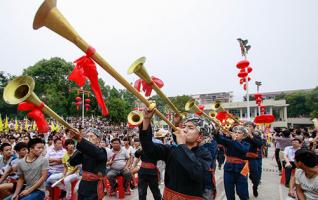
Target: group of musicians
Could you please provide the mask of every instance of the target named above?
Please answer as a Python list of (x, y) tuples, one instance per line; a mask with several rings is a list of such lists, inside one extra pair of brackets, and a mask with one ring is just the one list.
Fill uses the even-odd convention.
[[(142, 123), (139, 127), (139, 137), (142, 149), (136, 153), (141, 157), (142, 162), (139, 176), (139, 199), (146, 199), (146, 195), (147, 186), (149, 186), (155, 199), (163, 199), (167, 200), (182, 199), (194, 200), (198, 199), (214, 199), (216, 195), (216, 190), (214, 172), (218, 145), (222, 145), (225, 149), (226, 159), (224, 167), (224, 183), (225, 193), (228, 200), (235, 199), (235, 190), (240, 199), (245, 200), (249, 199), (248, 186), (248, 174), (253, 186), (253, 196), (258, 197), (258, 187), (261, 177), (261, 163), (262, 156), (260, 153), (261, 148), (265, 143), (258, 131), (255, 131), (255, 124), (252, 122), (246, 122), (235, 126), (228, 131), (220, 130), (203, 118), (196, 115), (190, 115), (181, 120), (176, 120), (178, 129), (174, 132), (174, 145), (157, 144), (153, 142), (153, 130), (150, 122), (155, 110), (144, 109), (144, 118)], [(100, 200), (103, 195), (107, 156), (107, 153), (104, 148), (100, 148), (97, 144), (101, 134), (97, 129), (89, 129), (85, 138), (82, 133), (75, 129), (70, 129), (70, 137), (77, 141), (77, 151), (70, 159), (70, 164), (75, 165), (82, 164), (83, 174), (78, 191), (78, 200)], [(158, 178), (156, 170), (156, 165), (159, 160), (163, 160), (166, 164), (163, 195), (161, 196), (158, 186)]]

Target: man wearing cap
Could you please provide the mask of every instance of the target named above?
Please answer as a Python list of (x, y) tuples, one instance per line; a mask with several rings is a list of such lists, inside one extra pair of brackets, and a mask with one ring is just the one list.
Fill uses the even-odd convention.
[(237, 126), (233, 128), (234, 133), (230, 132), (224, 133), (226, 135), (216, 134), (215, 137), (216, 141), (224, 146), (226, 154), (226, 161), (224, 167), (224, 184), (225, 192), (227, 200), (235, 200), (235, 188), (238, 195), (241, 200), (245, 200), (249, 199), (248, 186), (247, 176), (248, 172), (248, 163), (245, 159), (245, 156), (249, 149), (250, 144), (242, 140), (246, 137), (248, 133), (247, 129), (242, 126)]
[(248, 131), (247, 138), (244, 139), (244, 141), (248, 142), (250, 145), (249, 151), (247, 152), (246, 156), (249, 162), (249, 169), (250, 171), (249, 178), (252, 182), (253, 186), (253, 194), (256, 198), (258, 195), (258, 186), (260, 182), (260, 174), (259, 169), (260, 171), (259, 165), (261, 165), (261, 163), (259, 160), (259, 152), (260, 152), (263, 145), (264, 144), (261, 137), (254, 130), (256, 125), (252, 122), (249, 121), (244, 123), (244, 125), (247, 129)]
[(105, 148), (101, 148), (98, 146), (102, 138), (102, 134), (97, 128), (91, 128), (86, 131), (86, 139), (82, 137), (79, 131), (75, 129), (70, 129), (70, 137), (78, 142), (76, 146), (77, 150), (69, 160), (70, 165), (74, 166), (82, 164), (82, 168), (83, 172), (81, 181), (79, 185), (78, 194), (78, 200), (101, 200), (105, 195), (104, 191), (105, 185), (105, 176), (106, 168), (107, 154)]
[(172, 145), (155, 144), (152, 140), (152, 130), (150, 122), (154, 112), (153, 110), (145, 109), (143, 124), (139, 127), (140, 131), (140, 141), (145, 154), (151, 159), (158, 160), (163, 160), (166, 162), (165, 187), (163, 194), (163, 200), (180, 199), (201, 200), (204, 189), (204, 177), (212, 161), (210, 153), (204, 148), (199, 148), (199, 144), (202, 142), (204, 135), (209, 135), (210, 131), (205, 124), (203, 119), (199, 117), (190, 117), (185, 120), (182, 128), (177, 128), (175, 133), (178, 146)]

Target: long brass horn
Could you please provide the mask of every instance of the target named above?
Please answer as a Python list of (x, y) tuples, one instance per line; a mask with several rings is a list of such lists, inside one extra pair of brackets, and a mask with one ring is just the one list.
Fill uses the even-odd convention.
[(145, 57), (142, 57), (138, 59), (129, 67), (128, 72), (128, 74), (130, 74), (134, 73), (140, 78), (145, 81), (149, 84), (152, 84), (152, 87), (156, 92), (163, 100), (166, 104), (168, 104), (173, 111), (180, 116), (181, 116), (181, 114), (179, 110), (177, 108), (171, 101), (161, 90), (156, 84), (152, 82), (152, 80), (144, 66), (146, 59)]
[[(56, 5), (56, 0), (45, 0), (40, 7), (37, 12), (34, 19), (33, 26), (34, 29), (38, 29), (44, 26), (65, 38), (74, 44), (84, 52), (86, 52), (90, 46), (75, 30), (57, 8)], [(109, 64), (96, 52), (90, 57), (107, 72), (112, 76), (129, 91), (148, 107), (150, 104), (145, 97), (144, 97), (125, 79)], [(162, 113), (155, 109), (155, 113), (171, 127), (176, 131), (176, 128)]]
[[(27, 101), (32, 103), (37, 106), (41, 106), (42, 102), (34, 92), (35, 82), (33, 78), (29, 76), (20, 76), (10, 81), (4, 89), (3, 96), (4, 101), (9, 104), (18, 104), (22, 102)], [(46, 114), (55, 119), (60, 123), (66, 127), (71, 129), (71, 125), (69, 124), (58, 115), (46, 105), (44, 104), (42, 111)]]
[[(212, 105), (212, 110), (218, 112), (224, 112), (225, 110), (222, 106), (220, 101), (215, 101)], [(240, 124), (241, 123), (234, 115), (229, 112), (227, 112), (227, 116), (228, 115), (230, 119), (234, 120), (237, 124)]]
[(199, 108), (196, 104), (194, 99), (189, 99), (191, 100), (188, 100), (185, 106), (185, 110), (188, 111), (195, 113), (202, 112), (202, 115), (206, 118), (214, 123), (215, 125), (216, 126), (221, 129), (224, 130), (224, 126), (223, 128), (221, 124), (216, 118), (213, 118), (206, 113), (201, 111)]

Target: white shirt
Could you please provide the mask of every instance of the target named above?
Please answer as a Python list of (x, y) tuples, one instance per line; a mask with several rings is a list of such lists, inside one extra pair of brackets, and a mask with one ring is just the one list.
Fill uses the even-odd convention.
[(287, 157), (290, 162), (294, 162), (295, 154), (295, 152), (299, 149), (294, 149), (293, 146), (287, 146), (284, 151), (285, 156)]

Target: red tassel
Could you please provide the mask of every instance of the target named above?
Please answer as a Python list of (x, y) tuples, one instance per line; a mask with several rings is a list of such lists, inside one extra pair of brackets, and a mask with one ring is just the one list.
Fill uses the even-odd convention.
[(28, 102), (23, 102), (18, 105), (18, 110), (21, 111), (26, 111), (30, 110), (30, 112), (26, 115), (30, 118), (34, 119), (37, 125), (39, 134), (40, 133), (47, 133), (49, 129), (48, 124), (43, 113), (42, 112), (43, 106), (44, 108), (44, 103), (42, 102), (40, 106), (37, 106), (32, 103)]
[(68, 78), (70, 80), (74, 81), (77, 85), (81, 87), (85, 85), (86, 78), (90, 80), (90, 85), (95, 95), (97, 102), (102, 109), (102, 113), (103, 117), (108, 115), (108, 111), (102, 96), (101, 90), (98, 81), (98, 74), (95, 63), (94, 62), (90, 57), (95, 53), (95, 49), (93, 47), (89, 47), (86, 53), (86, 55), (81, 57), (75, 61), (76, 65), (71, 73)]
[(196, 115), (201, 116), (203, 113), (204, 109), (204, 105), (199, 105), (198, 107), (200, 110), (200, 112), (195, 113)]

